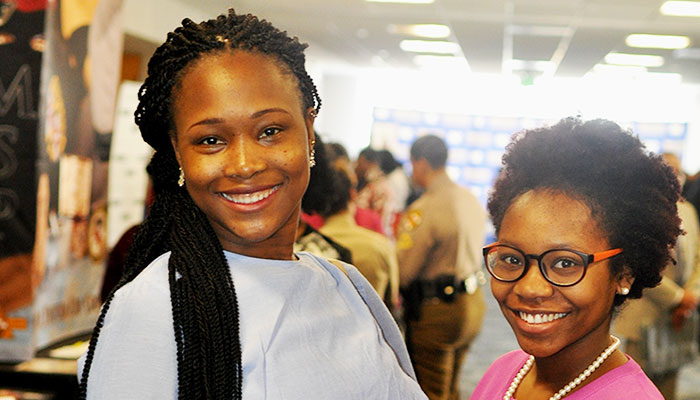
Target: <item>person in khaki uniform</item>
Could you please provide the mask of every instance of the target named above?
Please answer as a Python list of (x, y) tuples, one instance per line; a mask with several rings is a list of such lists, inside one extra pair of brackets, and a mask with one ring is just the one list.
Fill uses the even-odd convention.
[(392, 313), (398, 305), (398, 264), (393, 243), (384, 235), (358, 225), (354, 218), (354, 205), (352, 201), (353, 190), (351, 180), (343, 170), (336, 170), (334, 176), (333, 187), (334, 191), (328, 212), (324, 215), (325, 223), (318, 231), (350, 250), (353, 259), (353, 263), (386, 303)]
[[(658, 374), (654, 374), (648, 371), (648, 364), (641, 347), (642, 328), (660, 321), (666, 321), (676, 329), (692, 321), (686, 321), (691, 309), (696, 308), (700, 297), (700, 228), (696, 209), (689, 202), (682, 200), (677, 203), (678, 213), (681, 220), (681, 229), (686, 233), (678, 238), (675, 250), (675, 263), (671, 263), (665, 268), (661, 282), (658, 286), (647, 290), (642, 298), (630, 301), (614, 322), (613, 332), (626, 340), (624, 351), (637, 361), (667, 400), (676, 400), (677, 369)], [(680, 161), (677, 156), (668, 153), (663, 155), (665, 162), (675, 170), (676, 174), (680, 174)]]
[(443, 140), (432, 134), (416, 140), (410, 150), (414, 182), (427, 190), (406, 211), (398, 227), (397, 248), (401, 289), (404, 299), (407, 344), (421, 387), (431, 400), (450, 400), (459, 398), (458, 382), (460, 368), (470, 344), (481, 329), (485, 308), (484, 298), (479, 285), (483, 279), (481, 272), (481, 249), (484, 243), (486, 214), (476, 197), (466, 189), (453, 182), (446, 173), (447, 148)]

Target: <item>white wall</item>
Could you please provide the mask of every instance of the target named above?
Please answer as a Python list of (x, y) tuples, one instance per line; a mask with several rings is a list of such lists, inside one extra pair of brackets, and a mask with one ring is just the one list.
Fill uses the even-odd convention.
[(123, 20), (124, 32), (137, 37), (154, 43), (159, 44), (165, 41), (167, 33), (181, 25), (181, 21), (186, 17), (196, 21), (212, 18), (219, 14), (214, 15), (205, 13), (195, 6), (190, 4), (186, 4), (178, 0), (123, 0)]
[(317, 128), (320, 132), (345, 144), (351, 154), (355, 154), (363, 147), (369, 145), (372, 122), (372, 111), (376, 107), (471, 115), (522, 117), (554, 119), (580, 114), (584, 119), (607, 118), (621, 123), (632, 122), (688, 122), (687, 146), (682, 155), (684, 167), (691, 173), (700, 169), (700, 86), (667, 83), (657, 84), (635, 80), (618, 79), (611, 81), (600, 81), (592, 79), (559, 79), (523, 87), (515, 80), (506, 80), (499, 76), (471, 76), (465, 73), (452, 74), (447, 71), (426, 71), (422, 72), (372, 69), (351, 70), (334, 67), (326, 69), (317, 64), (315, 69), (323, 75), (313, 77), (324, 82), (320, 90), (324, 104)]

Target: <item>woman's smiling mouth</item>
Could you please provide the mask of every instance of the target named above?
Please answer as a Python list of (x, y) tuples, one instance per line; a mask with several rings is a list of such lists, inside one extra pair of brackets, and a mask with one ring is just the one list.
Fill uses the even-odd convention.
[(530, 324), (540, 324), (550, 322), (564, 317), (568, 315), (568, 313), (539, 313), (535, 314), (518, 311), (516, 313), (521, 319)]
[(223, 198), (231, 202), (238, 204), (253, 204), (265, 199), (271, 195), (279, 189), (281, 185), (275, 185), (274, 187), (267, 189), (250, 193), (234, 194), (229, 194), (222, 192), (219, 193)]

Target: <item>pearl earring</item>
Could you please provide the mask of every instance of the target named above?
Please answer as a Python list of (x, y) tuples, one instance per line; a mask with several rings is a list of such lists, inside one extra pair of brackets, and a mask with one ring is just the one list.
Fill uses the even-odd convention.
[(629, 294), (630, 290), (630, 289), (626, 287), (622, 287), (624, 288), (621, 288), (620, 293), (621, 295), (625, 296)]
[(177, 183), (179, 187), (183, 187), (185, 183), (185, 179), (184, 172), (180, 166), (179, 171), (179, 178)]
[(315, 156), (315, 147), (314, 149), (315, 144), (315, 140), (312, 140), (311, 145), (312, 147), (310, 153), (309, 161), (309, 165), (310, 167), (314, 167), (316, 165)]

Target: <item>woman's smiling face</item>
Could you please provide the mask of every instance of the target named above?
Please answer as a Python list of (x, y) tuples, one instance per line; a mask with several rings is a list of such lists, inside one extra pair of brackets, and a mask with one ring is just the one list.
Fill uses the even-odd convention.
[[(554, 286), (545, 279), (533, 259), (526, 275), (516, 282), (507, 283), (491, 279), (491, 288), (522, 349), (537, 357), (548, 357), (561, 352), (585, 352), (589, 351), (598, 352), (601, 346), (607, 346), (613, 300), (620, 283), (610, 272), (609, 259), (589, 264), (583, 279), (574, 286), (566, 287)], [(506, 212), (501, 224), (498, 242), (516, 247), (527, 254), (539, 254), (554, 248), (569, 248), (590, 254), (611, 249), (607, 239), (592, 216), (589, 207), (580, 201), (561, 193), (539, 189), (527, 192), (516, 198)]]
[(173, 93), (173, 117), (175, 130), (172, 141), (178, 161), (184, 172), (186, 188), (197, 206), (206, 214), (224, 249), (253, 257), (288, 259), (292, 257), (292, 248), (299, 216), (301, 199), (309, 181), (309, 156), (313, 137), (311, 109), (303, 110), (299, 87), (294, 74), (282, 69), (280, 62), (270, 56), (239, 50), (218, 52), (204, 56), (186, 69)]

